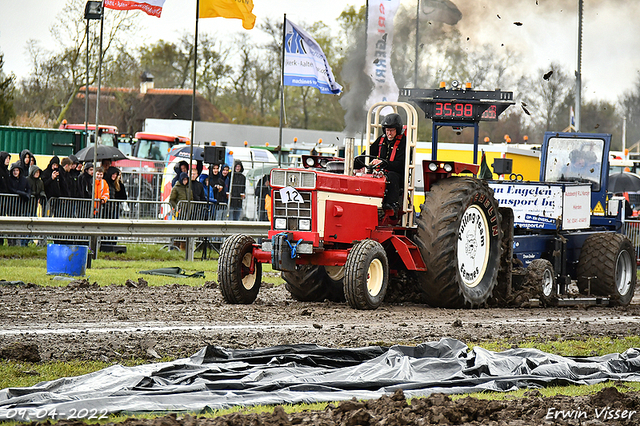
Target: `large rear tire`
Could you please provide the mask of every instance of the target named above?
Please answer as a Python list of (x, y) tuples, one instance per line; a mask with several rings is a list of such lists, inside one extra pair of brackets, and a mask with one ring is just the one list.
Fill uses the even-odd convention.
[(385, 250), (379, 242), (367, 239), (354, 245), (348, 255), (345, 266), (344, 283), (344, 294), (349, 305), (353, 308), (363, 310), (370, 310), (375, 309), (381, 305), (386, 294), (389, 280), (389, 269), (387, 256)]
[(451, 308), (474, 307), (484, 304), (491, 295), (496, 284), (502, 250), (501, 243), (502, 234), (498, 204), (493, 196), (493, 192), (486, 183), (478, 179), (463, 177), (453, 177), (437, 181), (426, 194), (424, 203), (421, 207), (421, 214), (416, 220), (418, 228), (415, 241), (420, 250), (426, 265), (426, 272), (416, 274), (422, 289), (427, 295), (429, 305), (436, 307)]
[(310, 265), (298, 265), (295, 271), (282, 271), (282, 277), (285, 282), (285, 287), (294, 299), (303, 302), (318, 302), (328, 300), (337, 302), (344, 301), (344, 295), (342, 287), (342, 281), (333, 281), (327, 273), (324, 266)]
[(609, 296), (611, 300), (610, 304), (614, 306), (625, 306), (629, 304), (633, 297), (637, 281), (636, 268), (635, 250), (630, 240), (622, 234), (609, 232), (594, 234), (586, 239), (581, 250), (577, 270), (577, 284), (580, 292), (584, 294), (588, 293), (589, 277), (591, 282), (591, 294), (601, 296)]
[[(236, 234), (226, 239), (221, 248), (218, 267), (218, 277), (221, 292), (225, 301), (230, 304), (250, 304), (254, 302), (258, 294), (261, 283), (261, 263), (257, 262), (252, 254), (254, 241), (251, 237), (240, 234)], [(253, 271), (250, 270), (253, 263)]]

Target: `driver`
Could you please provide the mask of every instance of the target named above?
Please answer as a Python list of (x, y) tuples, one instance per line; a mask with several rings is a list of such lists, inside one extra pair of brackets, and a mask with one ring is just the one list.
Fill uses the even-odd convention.
[(565, 178), (574, 177), (587, 178), (593, 180), (598, 180), (599, 176), (599, 167), (597, 163), (597, 158), (594, 152), (588, 151), (573, 150), (570, 154), (568, 166), (565, 171)]
[(381, 167), (387, 172), (387, 184), (384, 198), (383, 199), (383, 209), (398, 211), (400, 203), (402, 184), (405, 174), (406, 135), (403, 134), (403, 123), (400, 115), (396, 113), (392, 113), (385, 116), (381, 124), (384, 132), (385, 133), (373, 142), (370, 148), (370, 155), (377, 157), (371, 161), (372, 165), (376, 166), (382, 163)]

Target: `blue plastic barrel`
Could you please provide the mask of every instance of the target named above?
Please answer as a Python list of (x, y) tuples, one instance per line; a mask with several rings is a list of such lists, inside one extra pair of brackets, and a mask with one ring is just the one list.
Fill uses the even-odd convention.
[(81, 276), (85, 275), (88, 256), (88, 246), (74, 245), (48, 244), (47, 249), (47, 274), (64, 274), (74, 276)]

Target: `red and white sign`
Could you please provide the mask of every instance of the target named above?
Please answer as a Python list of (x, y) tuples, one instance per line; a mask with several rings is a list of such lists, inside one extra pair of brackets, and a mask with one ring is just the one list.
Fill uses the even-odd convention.
[(141, 10), (149, 15), (159, 17), (161, 16), (162, 8), (165, 0), (146, 0), (142, 1), (122, 0), (104, 0), (102, 5), (106, 8), (121, 10)]

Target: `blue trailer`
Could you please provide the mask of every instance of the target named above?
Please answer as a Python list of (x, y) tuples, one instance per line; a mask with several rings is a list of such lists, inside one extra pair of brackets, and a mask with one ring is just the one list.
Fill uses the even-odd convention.
[[(440, 235), (452, 234), (457, 236), (457, 246), (452, 248), (451, 263), (457, 263), (457, 272), (449, 275), (457, 283), (453, 284), (438, 279), (446, 271), (436, 261), (430, 265), (437, 270), (431, 276), (432, 285), (426, 280), (422, 288), (435, 295), (436, 305), (447, 307), (482, 304), (491, 301), (508, 304), (533, 297), (545, 304), (594, 304), (629, 305), (637, 282), (635, 250), (630, 240), (623, 234), (624, 199), (608, 192), (611, 134), (546, 132), (542, 146), (539, 182), (523, 181), (522, 176), (512, 172), (508, 159), (496, 162), (494, 172), (506, 179), (487, 181), (494, 194), (481, 202), (469, 201), (448, 228), (441, 226)], [(463, 188), (443, 178), (454, 178), (457, 169), (478, 172), (479, 166), (440, 162), (437, 158), (438, 129), (449, 126), (460, 131), (467, 126), (474, 129), (474, 163), (478, 164), (478, 123), (483, 120), (493, 120), (513, 102), (512, 92), (464, 90), (458, 84), (457, 89), (403, 89), (403, 95), (422, 109), (433, 124), (432, 158), (423, 162), (423, 180), (425, 184), (425, 212), (431, 217), (421, 221), (425, 229), (434, 227), (428, 223), (447, 213), (438, 205)], [(438, 248), (436, 232), (424, 233), (431, 239), (420, 244), (429, 270), (431, 257), (446, 246)], [(466, 216), (475, 223), (485, 222), (487, 239), (478, 238), (478, 233), (467, 232)], [(502, 245), (499, 251), (495, 246), (499, 240)], [(493, 215), (494, 207), (498, 209), (499, 215)]]

